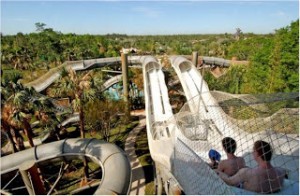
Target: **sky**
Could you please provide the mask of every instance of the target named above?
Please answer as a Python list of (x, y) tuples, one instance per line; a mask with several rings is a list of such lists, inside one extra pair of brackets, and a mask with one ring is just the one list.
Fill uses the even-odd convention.
[(5, 35), (11, 34), (36, 32), (35, 23), (40, 22), (46, 24), (46, 28), (53, 28), (53, 30), (65, 33), (88, 34), (110, 34), (115, 33), (131, 35), (150, 35), (173, 34), (215, 34), (232, 33), (236, 32), (236, 28), (240, 28), (245, 33), (265, 34), (274, 33), (276, 29), (288, 26), (293, 21), (299, 19), (299, 4), (298, 0), (272, 1), (266, 0), (262, 1), (236, 0), (227, 1), (223, 0), (215, 1), (203, 1), (199, 0), (181, 1), (120, 1), (116, 0), (112, 1), (74, 1), (69, 0), (63, 1), (28, 1), (20, 0), (16, 1), (6, 0), (1, 0), (1, 32)]

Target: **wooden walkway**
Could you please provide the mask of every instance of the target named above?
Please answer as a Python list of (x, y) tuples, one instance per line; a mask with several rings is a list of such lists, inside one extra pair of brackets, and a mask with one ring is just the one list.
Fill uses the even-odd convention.
[(136, 137), (140, 131), (144, 129), (146, 125), (144, 124), (146, 123), (144, 111), (133, 111), (131, 115), (138, 116), (139, 116), (140, 120), (139, 125), (132, 130), (129, 134), (126, 140), (125, 145), (125, 151), (130, 161), (132, 169), (132, 183), (130, 193), (130, 195), (145, 195), (145, 176), (143, 168), (139, 161), (135, 152), (135, 145)]

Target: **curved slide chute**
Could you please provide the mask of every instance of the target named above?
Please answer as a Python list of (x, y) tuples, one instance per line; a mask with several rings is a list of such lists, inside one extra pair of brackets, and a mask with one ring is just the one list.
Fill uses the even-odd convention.
[(85, 156), (92, 161), (98, 164), (102, 167), (103, 175), (100, 185), (94, 194), (97, 195), (104, 195), (119, 194), (124, 195), (129, 193), (131, 184), (131, 168), (130, 163), (125, 153), (115, 145), (101, 140), (93, 139), (67, 139), (42, 145), (16, 153), (2, 157), (1, 158), (1, 175), (18, 169), (19, 165), (26, 161), (35, 160), (33, 161), (40, 162), (55, 158), (63, 160), (67, 160), (69, 156), (75, 157), (73, 156), (81, 157)]
[(166, 190), (167, 194), (176, 194), (176, 190), (180, 190), (177, 182), (172, 173), (172, 162), (176, 135), (178, 132), (175, 122), (171, 106), (169, 101), (168, 90), (165, 82), (164, 75), (162, 71), (162, 67), (154, 57), (149, 57), (142, 60), (144, 84), (145, 106), (146, 122), (148, 143), (151, 156), (155, 163), (156, 173), (156, 181), (158, 188), (158, 194), (162, 194), (162, 189), (163, 185), (160, 180), (168, 181), (168, 188)]
[[(193, 64), (185, 58), (180, 56), (174, 56), (170, 58), (172, 66), (177, 74), (181, 83), (188, 101), (186, 105), (185, 111), (181, 111), (176, 117), (177, 123), (182, 119), (194, 119), (194, 125), (193, 129), (188, 129), (185, 127), (180, 126), (180, 131), (184, 133), (183, 135), (178, 134), (178, 140), (188, 147), (191, 151), (199, 156), (203, 161), (209, 161), (208, 158), (207, 153), (211, 148), (216, 149), (221, 152), (222, 156), (226, 156), (220, 142), (222, 138), (228, 136), (234, 138), (237, 142), (238, 149), (236, 155), (244, 157), (248, 166), (254, 167), (255, 163), (252, 159), (252, 153), (253, 143), (257, 140), (261, 139), (271, 143), (274, 149), (274, 157), (271, 162), (276, 166), (284, 168), (289, 174), (289, 186), (284, 187), (282, 191), (278, 194), (287, 194), (283, 191), (289, 190), (289, 193), (299, 193), (299, 187), (295, 186), (299, 183), (299, 140), (286, 135), (283, 137), (280, 133), (261, 131), (263, 132), (250, 133), (242, 130), (243, 124), (237, 125), (234, 120), (225, 113), (211, 94), (207, 84), (204, 80), (199, 72)], [(220, 186), (217, 187), (224, 187), (224, 191), (232, 191), (232, 188), (228, 189), (225, 185), (221, 186), (222, 182), (213, 174), (210, 175), (216, 185), (219, 180)], [(187, 137), (191, 135), (196, 136), (198, 135), (198, 139)], [(202, 191), (208, 190), (207, 187), (201, 187)], [(204, 165), (200, 164), (199, 167), (208, 167), (203, 163)], [(213, 192), (203, 192), (207, 194), (213, 194)], [(253, 123), (257, 123), (258, 119), (255, 119)], [(244, 194), (247, 192), (237, 192), (240, 194)], [(207, 172), (204, 168), (202, 172)], [(238, 193), (234, 191), (231, 193)]]
[[(184, 58), (179, 56), (175, 56), (170, 58), (172, 66), (175, 70), (183, 87), (188, 103), (187, 101), (191, 113), (195, 113), (199, 115), (201, 119), (210, 119), (218, 129), (219, 134), (223, 137), (229, 136), (233, 137), (237, 137), (237, 141), (239, 141), (239, 145), (244, 150), (243, 152), (244, 154), (247, 148), (251, 153), (252, 149), (248, 147), (252, 146), (248, 138), (254, 138), (259, 139), (263, 133), (254, 134), (250, 134), (246, 132), (236, 125), (232, 120), (221, 108), (218, 103), (215, 99), (210, 92), (207, 84), (199, 72), (196, 68), (191, 62)], [(286, 152), (285, 145), (290, 145), (299, 149), (298, 141), (291, 138), (286, 138), (289, 140), (283, 145), (281, 140), (278, 144), (273, 141), (268, 141), (273, 143), (273, 145), (282, 148), (280, 151)], [(274, 132), (274, 135), (269, 137), (279, 138)], [(277, 139), (275, 142), (279, 142)]]
[(235, 138), (238, 144), (238, 150), (237, 155), (244, 156), (248, 166), (252, 167), (256, 165), (251, 156), (253, 143), (256, 139), (263, 139), (269, 141), (276, 147), (273, 160), (274, 166), (281, 166), (289, 172), (289, 180), (285, 180), (283, 189), (277, 194), (292, 194), (299, 193), (298, 178), (299, 171), (294, 167), (299, 165), (299, 149), (298, 139), (287, 137), (283, 137), (278, 134), (262, 132), (254, 133), (248, 133), (234, 123), (230, 117), (225, 113), (211, 94), (207, 84), (203, 79), (200, 73), (191, 62), (182, 57), (176, 56), (170, 58), (171, 63), (177, 74), (183, 88), (188, 101), (184, 108), (177, 114), (173, 115), (163, 74), (162, 67), (155, 58), (150, 57), (142, 61), (143, 69), (146, 119), (148, 143), (151, 156), (155, 163), (156, 171), (156, 179), (158, 194), (161, 194), (163, 185), (167, 194), (177, 194), (179, 189), (183, 190), (187, 194), (255, 194), (251, 192), (226, 185), (213, 170), (209, 169), (207, 163), (209, 149), (213, 148), (221, 152), (222, 156), (226, 156), (223, 150), (220, 142), (223, 137), (229, 136)]

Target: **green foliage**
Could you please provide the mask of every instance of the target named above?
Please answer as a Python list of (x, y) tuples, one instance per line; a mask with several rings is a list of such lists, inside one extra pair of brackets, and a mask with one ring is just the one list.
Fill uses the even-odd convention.
[(208, 73), (204, 76), (211, 89), (219, 90), (234, 93), (258, 94), (259, 93), (290, 92), (299, 92), (299, 20), (296, 21), (291, 23), (291, 25), (280, 29), (273, 35), (262, 35), (256, 36), (252, 35), (245, 39), (232, 43), (228, 48), (228, 56), (235, 56), (242, 60), (249, 60), (249, 66), (231, 66), (226, 74), (217, 79)]
[(1, 82), (9, 81), (13, 81), (13, 82), (17, 83), (19, 79), (22, 79), (22, 72), (21, 72), (18, 70), (8, 70), (2, 71), (1, 69), (1, 71), (3, 74), (1, 78)]
[(260, 55), (260, 52), (257, 51), (263, 51), (262, 55), (273, 47), (269, 45), (272, 43), (272, 35), (256, 35), (258, 36), (253, 36), (234, 42), (233, 43), (229, 45), (227, 58), (237, 57), (238, 60), (251, 60), (252, 56), (257, 54)]
[(242, 65), (235, 65), (237, 66), (232, 66), (227, 70), (226, 74), (223, 75), (219, 78), (218, 79), (213, 76), (210, 72), (205, 72), (204, 76), (204, 80), (208, 83), (211, 90), (218, 90), (227, 92), (235, 94), (240, 94), (241, 92), (241, 85), (243, 81), (243, 76), (246, 71), (247, 68)]
[(108, 142), (111, 135), (111, 129), (118, 126), (118, 125), (123, 123), (125, 118), (125, 106), (126, 106), (124, 102), (120, 101), (105, 100), (103, 101), (97, 99), (93, 102), (89, 102), (84, 106), (85, 120), (86, 128), (91, 132), (97, 131), (102, 137), (104, 139)]
[[(249, 66), (243, 68), (239, 67), (230, 69), (226, 76), (220, 78), (221, 82), (214, 79), (208, 74), (205, 76), (209, 85), (213, 89), (228, 91), (234, 93), (269, 93), (282, 91), (287, 92), (293, 92), (298, 91), (299, 85), (299, 19), (286, 27), (276, 30), (275, 34), (261, 35), (250, 34), (243, 33), (239, 40), (231, 34), (197, 35), (164, 35), (154, 36), (150, 35), (142, 36), (130, 36), (119, 34), (97, 35), (87, 35), (65, 34), (55, 31), (51, 28), (45, 28), (46, 24), (42, 23), (36, 23), (37, 33), (11, 35), (1, 36), (1, 64), (6, 68), (18, 70), (38, 70), (42, 69), (47, 70), (60, 66), (63, 62), (87, 59), (120, 56), (120, 49), (125, 48), (134, 47), (138, 49), (138, 54), (148, 54), (189, 55), (194, 51), (198, 51), (199, 55), (220, 57), (228, 59), (235, 57), (239, 60), (246, 60), (250, 61)], [(4, 73), (5, 76), (11, 73)], [(10, 72), (5, 69), (4, 72)]]
[(289, 26), (276, 31), (276, 33), (271, 43), (267, 44), (263, 48), (258, 48), (256, 53), (252, 57), (250, 66), (245, 75), (244, 82), (242, 89), (242, 93), (262, 93), (285, 92), (295, 92), (299, 91), (299, 78), (298, 74), (299, 70), (299, 20), (294, 22)]

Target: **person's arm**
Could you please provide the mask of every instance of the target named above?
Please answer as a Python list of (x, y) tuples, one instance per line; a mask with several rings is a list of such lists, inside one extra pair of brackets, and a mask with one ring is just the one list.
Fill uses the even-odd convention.
[(239, 170), (235, 175), (231, 176), (231, 177), (224, 173), (219, 171), (217, 172), (221, 179), (222, 179), (229, 185), (235, 186), (242, 182), (244, 182), (247, 177), (246, 176), (247, 174), (246, 173), (248, 169), (249, 168), (243, 168)]
[[(245, 161), (245, 160), (242, 156), (242, 163), (244, 167), (242, 167), (242, 168), (246, 168), (247, 167)], [(241, 168), (240, 168), (240, 169), (241, 169)]]
[(225, 168), (224, 167), (224, 161), (220, 161), (220, 164), (219, 162), (217, 170), (221, 172), (224, 172)]

